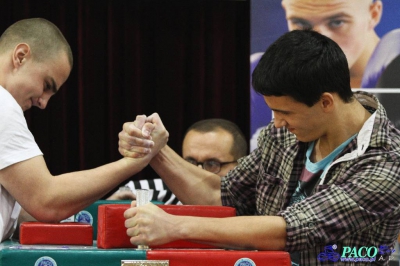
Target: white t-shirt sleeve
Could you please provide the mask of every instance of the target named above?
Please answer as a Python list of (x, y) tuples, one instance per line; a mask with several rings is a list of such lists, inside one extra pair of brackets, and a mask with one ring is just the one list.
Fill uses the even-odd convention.
[(29, 130), (22, 110), (21, 108), (12, 96), (4, 89), (0, 86), (0, 170), (11, 165), (43, 154), (36, 143), (32, 134)]

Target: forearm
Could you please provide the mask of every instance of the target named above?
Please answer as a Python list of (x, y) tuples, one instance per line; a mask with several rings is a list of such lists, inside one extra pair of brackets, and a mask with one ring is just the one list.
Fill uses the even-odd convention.
[(165, 146), (151, 161), (150, 164), (152, 167), (182, 203), (196, 205), (221, 205), (220, 181), (220, 177), (193, 165), (187, 162), (169, 147)]
[(211, 244), (224, 248), (240, 249), (271, 250), (284, 250), (286, 241), (286, 222), (281, 216), (242, 216), (226, 218), (210, 218), (175, 216), (178, 219), (176, 229), (179, 239), (183, 239)]
[(83, 209), (104, 195), (119, 184), (145, 167), (149, 160), (144, 158), (138, 159), (134, 159), (124, 158), (112, 163), (89, 170), (74, 172), (52, 177), (48, 170), (42, 156), (38, 156), (33, 158), (13, 165), (0, 171), (0, 177), (1, 183), (20, 204), (23, 208), (39, 221), (48, 222), (55, 222), (63, 219)]
[(67, 212), (61, 216), (68, 216), (81, 210), (102, 197), (125, 180), (140, 171), (146, 166), (148, 161), (144, 159), (136, 159), (124, 158), (119, 160), (93, 169), (63, 174), (59, 176), (53, 177), (58, 180), (54, 184), (54, 191), (58, 191), (53, 196), (54, 200), (50, 203), (53, 210), (64, 210)]

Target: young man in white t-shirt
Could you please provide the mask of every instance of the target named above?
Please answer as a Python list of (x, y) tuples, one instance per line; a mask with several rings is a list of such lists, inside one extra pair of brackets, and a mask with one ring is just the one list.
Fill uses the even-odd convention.
[(64, 174), (55, 177), (49, 172), (42, 154), (26, 124), (23, 112), (34, 106), (44, 109), (52, 95), (56, 93), (69, 76), (73, 64), (72, 53), (69, 45), (60, 31), (55, 25), (45, 19), (36, 18), (19, 21), (10, 26), (0, 37), (0, 204), (0, 242), (12, 236), (21, 206), (38, 221), (47, 222), (56, 222), (64, 219), (81, 210), (103, 196), (126, 179), (141, 170), (150, 160), (146, 157), (131, 159), (124, 158), (94, 169)]

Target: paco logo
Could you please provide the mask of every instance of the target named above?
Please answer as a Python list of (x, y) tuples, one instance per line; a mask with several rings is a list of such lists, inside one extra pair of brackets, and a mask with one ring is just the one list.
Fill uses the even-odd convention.
[(346, 246), (343, 247), (342, 257), (352, 257), (354, 258), (359, 257), (363, 258), (367, 257), (371, 258), (375, 257), (378, 253), (378, 248), (374, 247), (368, 247), (362, 246), (361, 248), (357, 249), (357, 247), (353, 247), (353, 248)]
[[(317, 258), (320, 261), (330, 261), (335, 262), (339, 261), (360, 262), (370, 262), (378, 260), (382, 261), (385, 260), (389, 260), (393, 257), (389, 256), (396, 251), (385, 245), (380, 245), (379, 248), (372, 246), (369, 247), (363, 246), (359, 248), (355, 247), (344, 246), (341, 254), (335, 252), (337, 245), (331, 245), (325, 246), (324, 251), (319, 254)], [(379, 259), (377, 256), (379, 253)]]
[(317, 259), (323, 262), (325, 261), (329, 261), (336, 262), (339, 260), (340, 256), (340, 254), (334, 251), (335, 249), (336, 251), (337, 247), (336, 245), (329, 245), (324, 247), (324, 252), (322, 252), (318, 255)]

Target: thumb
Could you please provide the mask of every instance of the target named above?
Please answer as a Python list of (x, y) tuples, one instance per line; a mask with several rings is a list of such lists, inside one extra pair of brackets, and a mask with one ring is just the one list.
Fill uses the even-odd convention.
[(146, 115), (137, 115), (136, 118), (137, 119), (133, 122), (135, 127), (139, 128), (137, 129), (142, 129), (142, 128), (146, 122), (147, 118), (148, 119)]
[(155, 124), (151, 123), (145, 123), (142, 129), (142, 133), (143, 137), (150, 139), (151, 139), (151, 134), (152, 132), (155, 128)]

